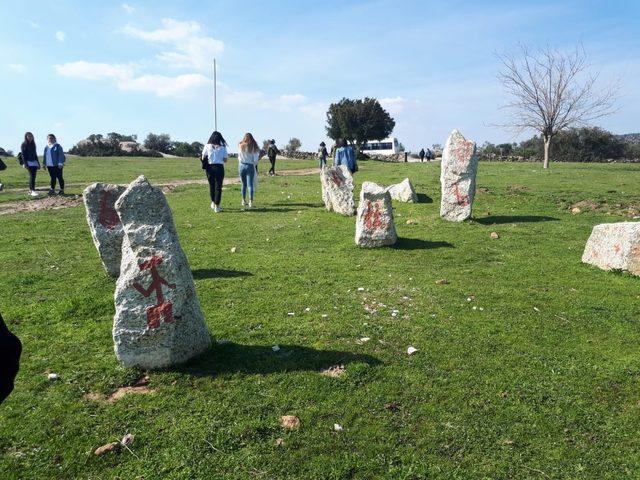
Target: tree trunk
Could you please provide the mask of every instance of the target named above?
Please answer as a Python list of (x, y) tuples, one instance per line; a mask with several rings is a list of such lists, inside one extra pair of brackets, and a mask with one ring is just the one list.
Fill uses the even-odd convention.
[(549, 165), (549, 153), (550, 147), (551, 137), (547, 136), (544, 136), (543, 141), (544, 139), (544, 152), (543, 169), (548, 169)]

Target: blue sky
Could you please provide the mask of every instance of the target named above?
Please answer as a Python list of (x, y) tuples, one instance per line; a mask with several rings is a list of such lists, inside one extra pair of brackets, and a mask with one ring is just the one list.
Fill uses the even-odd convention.
[(497, 127), (507, 114), (498, 107), (506, 101), (496, 77), (499, 68), (496, 52), (513, 52), (519, 43), (566, 49), (582, 43), (604, 84), (620, 76), (622, 83), (620, 110), (599, 124), (617, 133), (639, 132), (640, 124), (640, 1), (483, 1), (255, 1), (233, 0), (205, 1), (29, 1), (3, 0), (0, 4), (0, 18), (4, 18), (0, 39), (0, 102), (3, 110), (0, 147), (17, 150), (26, 129), (34, 132), (41, 145), (48, 132), (55, 132), (65, 149), (91, 133), (137, 133), (141, 139), (149, 132), (168, 133), (176, 140), (204, 142), (213, 128), (211, 58), (218, 58), (219, 128), (232, 145), (248, 130), (259, 140), (273, 137), (282, 145), (293, 135), (302, 139), (303, 149), (312, 150), (325, 138), (325, 114), (328, 104), (343, 97), (360, 98), (370, 95), (379, 99), (397, 121), (394, 134), (410, 149), (442, 142), (454, 127), (476, 141), (514, 141), (523, 137)]

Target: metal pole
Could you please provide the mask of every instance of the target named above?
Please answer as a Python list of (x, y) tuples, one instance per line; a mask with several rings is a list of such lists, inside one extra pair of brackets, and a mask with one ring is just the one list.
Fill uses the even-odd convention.
[(214, 69), (213, 67), (214, 73), (214, 128), (217, 132), (217, 84), (216, 59), (214, 59)]

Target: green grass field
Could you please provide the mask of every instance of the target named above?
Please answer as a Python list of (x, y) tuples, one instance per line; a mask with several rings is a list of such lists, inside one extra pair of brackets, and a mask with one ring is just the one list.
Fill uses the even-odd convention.
[[(321, 205), (318, 176), (262, 178), (255, 211), (241, 212), (238, 185), (225, 188), (222, 214), (211, 213), (205, 185), (180, 186), (168, 194), (182, 245), (190, 261), (206, 320), (214, 338), (230, 340), (184, 366), (150, 373), (151, 395), (129, 395), (109, 405), (84, 398), (87, 393), (108, 394), (135, 381), (142, 373), (121, 368), (115, 359), (111, 337), (114, 281), (105, 276), (88, 232), (82, 207), (0, 216), (0, 308), (9, 326), (23, 340), (24, 352), (15, 391), (0, 408), (0, 478), (180, 479), (203, 478), (254, 479), (637, 479), (640, 471), (640, 280), (627, 274), (608, 273), (581, 263), (580, 258), (593, 224), (627, 220), (639, 204), (640, 165), (555, 164), (546, 172), (537, 164), (481, 163), (473, 221), (457, 224), (439, 220), (439, 165), (362, 162), (356, 181), (371, 180), (387, 184), (410, 177), (423, 199), (419, 204), (394, 204), (399, 241), (396, 247), (363, 251), (354, 245), (354, 219), (326, 212)], [(130, 181), (137, 172), (149, 172), (152, 181), (202, 176), (198, 169), (173, 160), (133, 160), (118, 160), (117, 167), (95, 160), (69, 165), (68, 176), (78, 194), (84, 181)], [(92, 450), (129, 432), (136, 436), (131, 448), (97, 457)], [(300, 428), (287, 431), (280, 426), (281, 415), (298, 415)], [(345, 365), (345, 374), (335, 379), (319, 373), (332, 365)], [(594, 207), (572, 216), (570, 206), (578, 202)], [(410, 357), (405, 353), (410, 344), (420, 350)], [(47, 372), (59, 373), (59, 381), (48, 381)], [(4, 183), (19, 182), (13, 171)]]

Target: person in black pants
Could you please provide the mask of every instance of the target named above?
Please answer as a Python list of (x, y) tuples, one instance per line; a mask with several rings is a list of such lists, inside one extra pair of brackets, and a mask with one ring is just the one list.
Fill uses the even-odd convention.
[(65, 184), (63, 176), (63, 170), (65, 159), (63, 148), (58, 144), (54, 134), (49, 134), (47, 137), (47, 145), (44, 151), (43, 161), (46, 166), (50, 176), (50, 188), (49, 195), (55, 195), (56, 180), (58, 183), (60, 188), (58, 194), (60, 195), (64, 195), (64, 188)]
[(211, 208), (217, 213), (222, 212), (221, 203), (222, 188), (225, 174), (224, 165), (228, 157), (228, 153), (226, 147), (226, 142), (219, 132), (214, 131), (210, 137), (207, 144), (204, 146), (201, 158), (202, 166), (206, 173), (209, 185), (211, 204)]
[(33, 134), (30, 132), (26, 132), (24, 136), (24, 140), (21, 146), (21, 155), (24, 168), (28, 170), (29, 174), (29, 196), (37, 198), (38, 194), (36, 191), (36, 178), (37, 172), (41, 167), (38, 158)]
[(22, 346), (20, 340), (13, 334), (9, 331), (0, 314), (0, 404), (6, 399), (13, 390), (14, 386), (14, 381), (19, 369), (19, 361), (22, 350)]
[(277, 156), (280, 152), (275, 144), (275, 140), (272, 139), (268, 148), (267, 153), (271, 166), (270, 170), (268, 172), (270, 176), (276, 176), (275, 169), (275, 164)]

